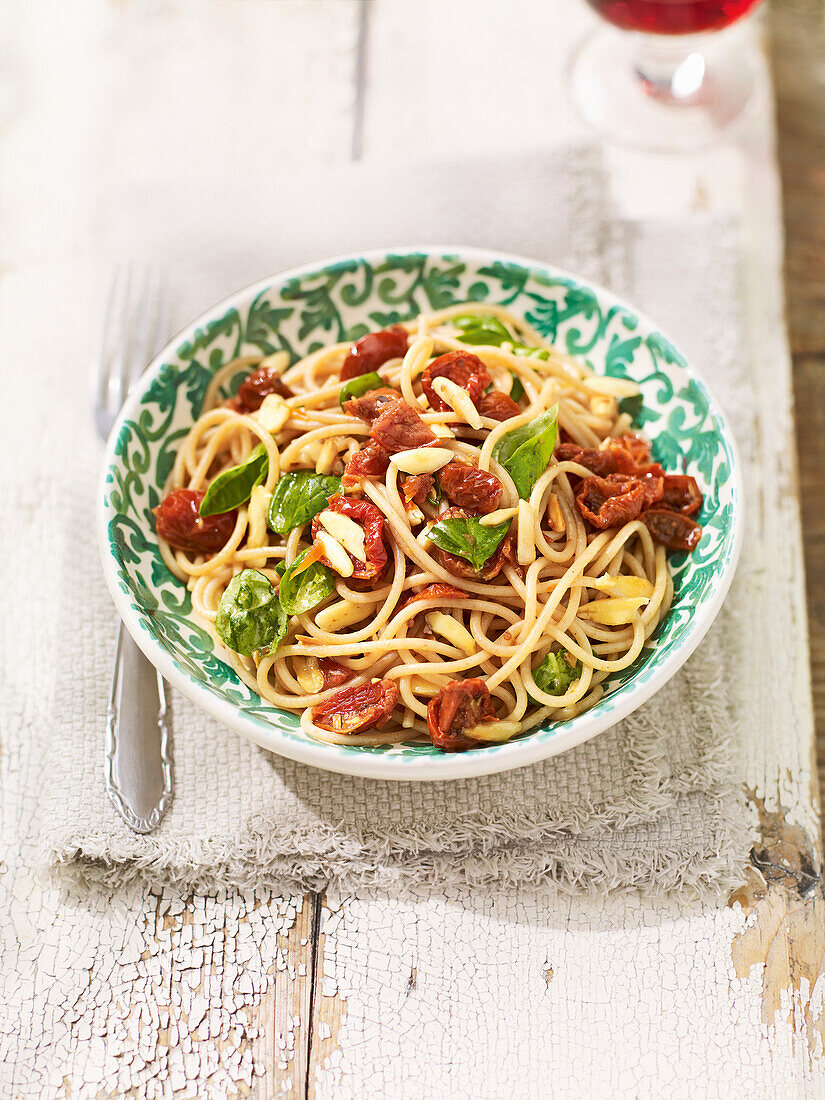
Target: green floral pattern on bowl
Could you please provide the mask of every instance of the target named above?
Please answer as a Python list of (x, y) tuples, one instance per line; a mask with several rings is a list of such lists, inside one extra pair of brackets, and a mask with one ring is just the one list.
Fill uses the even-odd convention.
[[(609, 726), (649, 696), (682, 663), (707, 628), (730, 581), (737, 555), (741, 504), (734, 445), (722, 412), (676, 348), (646, 320), (609, 294), (552, 268), (463, 249), (373, 253), (329, 262), (277, 277), (238, 294), (168, 346), (147, 372), (113, 432), (103, 476), (101, 543), (107, 579), (130, 631), (162, 672), (208, 709), (268, 748), (335, 770), (417, 778), (496, 771), (551, 754)], [(636, 381), (642, 390), (642, 406), (629, 410), (653, 442), (654, 456), (670, 470), (694, 474), (704, 492), (703, 539), (693, 555), (670, 555), (676, 592), (671, 612), (633, 666), (610, 681), (608, 694), (585, 716), (539, 728), (506, 745), (492, 745), (464, 755), (462, 768), (448, 767), (450, 758), (425, 743), (373, 748), (308, 745), (295, 715), (278, 710), (251, 691), (213, 651), (211, 639), (190, 617), (191, 603), (186, 587), (170, 574), (159, 553), (152, 517), (181, 440), (201, 411), (207, 385), (216, 370), (235, 356), (286, 350), (293, 361), (330, 342), (355, 340), (366, 332), (464, 301), (505, 305), (520, 314), (557, 347), (586, 361), (595, 371)], [(357, 763), (363, 757), (384, 757), (380, 768)], [(467, 766), (472, 757), (485, 759), (478, 767)], [(519, 750), (530, 741), (529, 754)]]

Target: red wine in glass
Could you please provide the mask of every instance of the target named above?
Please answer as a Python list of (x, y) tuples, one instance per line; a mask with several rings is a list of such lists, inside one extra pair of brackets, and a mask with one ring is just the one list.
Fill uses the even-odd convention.
[(689, 34), (720, 29), (735, 21), (755, 6), (758, 0), (587, 0), (605, 19), (623, 29), (659, 34)]

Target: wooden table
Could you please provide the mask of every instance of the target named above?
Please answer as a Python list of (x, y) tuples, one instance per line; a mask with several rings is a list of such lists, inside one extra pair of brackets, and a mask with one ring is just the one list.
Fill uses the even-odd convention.
[[(86, 900), (35, 875), (39, 753), (29, 745), (11, 745), (3, 758), (5, 856), (0, 931), (18, 973), (2, 992), (0, 1091), (15, 1099), (33, 1097), (356, 1097), (661, 1096), (822, 1097), (825, 1081), (822, 957), (825, 952), (825, 902), (817, 877), (821, 859), (808, 678), (803, 667), (791, 690), (796, 721), (768, 744), (750, 744), (742, 772), (765, 879), (748, 866), (729, 906), (706, 900), (646, 897), (543, 899), (526, 891), (514, 898), (458, 890), (401, 901), (368, 896), (192, 897), (134, 889), (112, 900)], [(263, 171), (277, 156), (292, 156), (322, 168), (356, 158), (403, 158), (413, 150), (435, 155), (535, 147), (582, 131), (563, 100), (563, 70), (573, 44), (593, 19), (582, 4), (441, 0), (304, 0), (54, 4), (15, 1), (0, 28), (0, 55), (7, 60), (0, 109), (11, 172), (0, 181), (0, 206), (10, 212), (4, 280), (9, 303), (24, 302), (29, 279), (57, 270), (80, 299), (92, 286), (83, 249), (100, 205), (164, 172), (219, 178), (213, 155), (242, 171)], [(824, 708), (823, 411), (825, 244), (825, 147), (821, 94), (811, 85), (825, 40), (820, 6), (800, 2), (775, 6), (765, 22), (779, 82), (780, 151), (787, 195), (788, 266), (811, 615), (819, 715)], [(613, 198), (627, 214), (681, 215), (699, 209), (738, 214), (749, 242), (747, 320), (754, 365), (781, 384), (791, 368), (780, 320), (782, 299), (780, 197), (768, 114), (737, 145), (685, 160), (608, 150)], [(790, 468), (778, 488), (794, 531), (795, 485)], [(792, 868), (806, 860), (814, 876), (803, 898)], [(54, 343), (33, 331), (25, 338), (47, 355)]]

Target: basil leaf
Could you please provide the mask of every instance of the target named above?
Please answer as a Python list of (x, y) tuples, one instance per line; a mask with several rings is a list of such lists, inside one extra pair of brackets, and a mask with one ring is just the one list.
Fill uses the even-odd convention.
[(256, 570), (247, 569), (234, 576), (221, 598), (216, 620), (217, 634), (229, 648), (240, 654), (248, 656), (254, 651), (278, 645), (287, 633), (288, 618), (281, 606), (278, 594), (266, 576)]
[(493, 526), (482, 525), (476, 517), (448, 517), (438, 521), (429, 529), (428, 536), (439, 548), (468, 561), (478, 572), (497, 549), (510, 527), (509, 520)]
[(204, 516), (224, 513), (232, 510), (248, 500), (254, 487), (264, 482), (268, 472), (268, 454), (264, 443), (259, 443), (253, 450), (245, 462), (224, 471), (218, 475), (209, 487), (199, 508), (199, 515)]
[(436, 478), (426, 498), (426, 503), (435, 506), (441, 503), (442, 497), (442, 490), (440, 484)]
[(277, 534), (285, 534), (296, 527), (309, 521), (319, 512), (325, 508), (330, 497), (341, 491), (341, 481), (339, 477), (331, 475), (320, 475), (312, 470), (299, 470), (284, 474), (277, 483), (271, 499), (268, 515), (268, 525)]
[(530, 423), (513, 429), (503, 435), (493, 449), (493, 456), (509, 473), (521, 498), (528, 500), (533, 487), (550, 464), (557, 437), (557, 405)]
[(525, 393), (521, 380), (515, 373), (511, 372), (513, 380), (509, 397), (515, 402), (519, 402)]
[(333, 592), (335, 585), (334, 577), (331, 570), (319, 562), (314, 562), (296, 575), (296, 571), (310, 551), (309, 548), (300, 554), (285, 571), (280, 582), (279, 595), (281, 606), (287, 615), (296, 615), (309, 611)]
[(285, 559), (282, 559), (275, 565), (274, 570), (279, 577), (283, 577), (285, 571), (287, 567)]
[[(547, 654), (544, 659), (532, 672), (533, 677), (536, 687), (550, 695), (560, 696), (566, 693), (572, 683), (580, 678), (580, 666), (578, 661), (574, 661), (572, 667), (568, 661), (565, 651), (561, 650), (554, 653)], [(530, 696), (533, 701), (540, 706), (546, 705)]]
[(380, 388), (385, 385), (383, 380), (378, 373), (373, 371), (348, 380), (339, 392), (339, 402), (342, 409), (347, 398), (360, 396), (372, 389)]
[(643, 398), (641, 393), (632, 396), (621, 399), (618, 403), (618, 409), (619, 413), (625, 413), (630, 416), (631, 422), (636, 423), (643, 406)]
[(531, 356), (546, 360), (550, 357), (548, 349), (530, 346), (519, 342), (496, 316), (479, 314), (480, 315), (462, 315), (451, 320), (460, 329), (462, 342), (472, 345), (479, 345), (500, 347), (505, 343), (511, 343), (514, 354), (521, 356)]

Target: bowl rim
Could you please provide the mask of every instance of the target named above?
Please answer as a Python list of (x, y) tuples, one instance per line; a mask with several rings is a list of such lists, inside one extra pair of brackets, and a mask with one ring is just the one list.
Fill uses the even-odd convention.
[(597, 706), (569, 720), (574, 727), (547, 738), (528, 736), (496, 747), (496, 753), (457, 753), (412, 760), (386, 754), (341, 753), (342, 746), (288, 736), (276, 728), (259, 726), (232, 702), (217, 696), (189, 676), (143, 625), (118, 580), (118, 566), (109, 541), (105, 478), (116, 461), (115, 448), (125, 421), (134, 417), (149, 381), (169, 358), (176, 358), (176, 349), (218, 314), (244, 304), (275, 285), (319, 271), (330, 266), (356, 260), (372, 263), (391, 255), (417, 254), (451, 256), (476, 262), (502, 261), (541, 271), (554, 279), (570, 280), (595, 292), (600, 302), (626, 310), (638, 320), (639, 328), (657, 333), (676, 347), (680, 347), (644, 313), (602, 285), (560, 267), (523, 256), (475, 246), (430, 244), (380, 247), (343, 253), (280, 270), (243, 287), (213, 304), (168, 340), (143, 371), (121, 409), (107, 441), (99, 479), (96, 518), (98, 543), (105, 580), (122, 622), (146, 657), (170, 684), (223, 725), (277, 755), (329, 771), (366, 778), (404, 781), (437, 781), (475, 777), (525, 767), (578, 746), (617, 724), (656, 694), (688, 660), (706, 634), (724, 602), (737, 566), (744, 538), (744, 494), (739, 451), (727, 415), (703, 375), (686, 356), (684, 370), (706, 391), (712, 414), (731, 454), (730, 477), (733, 483), (733, 529), (729, 553), (716, 584), (703, 597), (689, 621), (680, 645), (660, 662), (651, 665), (645, 682), (634, 684), (632, 679), (621, 687), (628, 689), (609, 709), (600, 713)]

